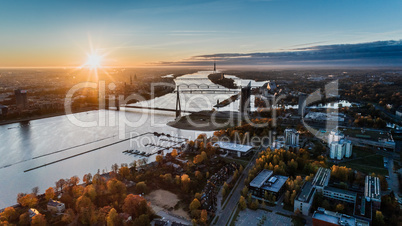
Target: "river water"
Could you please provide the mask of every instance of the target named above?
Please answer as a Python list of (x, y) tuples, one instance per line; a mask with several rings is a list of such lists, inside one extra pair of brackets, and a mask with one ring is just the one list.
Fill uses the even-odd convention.
[[(126, 150), (137, 150), (141, 152), (154, 153), (164, 147), (164, 153), (171, 151), (173, 146), (178, 145), (186, 139), (195, 139), (199, 134), (204, 133), (211, 135), (213, 131), (205, 132), (177, 129), (165, 124), (175, 119), (174, 112), (160, 111), (151, 112), (147, 110), (122, 108), (121, 111), (106, 110), (92, 111), (35, 120), (25, 123), (15, 123), (0, 126), (0, 209), (15, 204), (18, 192), (29, 193), (33, 187), (38, 186), (41, 194), (50, 186), (55, 186), (55, 182), (62, 178), (69, 178), (76, 175), (82, 179), (83, 175), (87, 173), (95, 174), (98, 170), (107, 172), (111, 170), (112, 164), (132, 163), (134, 161), (146, 157), (122, 153)], [(180, 95), (183, 110), (210, 110), (217, 100), (223, 100), (234, 94), (193, 94), (187, 93)], [(162, 108), (174, 109), (176, 102), (176, 93), (171, 93), (142, 104), (148, 104)], [(184, 83), (213, 85), (206, 77), (212, 72), (199, 72), (194, 74), (181, 76), (180, 78), (192, 78), (192, 80), (184, 81), (176, 80), (177, 84)], [(169, 134), (172, 136), (153, 136), (154, 132)], [(85, 127), (87, 122), (97, 122), (95, 126)], [(155, 161), (155, 155), (146, 158), (148, 162)], [(231, 109), (238, 109), (234, 104)]]

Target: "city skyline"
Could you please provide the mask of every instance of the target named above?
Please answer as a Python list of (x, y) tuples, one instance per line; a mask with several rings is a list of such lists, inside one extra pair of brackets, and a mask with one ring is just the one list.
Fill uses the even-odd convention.
[[(342, 51), (348, 52), (347, 47), (355, 48), (365, 47), (372, 55), (370, 59), (381, 58), (386, 66), (399, 66), (402, 26), (398, 23), (402, 18), (398, 10), (402, 3), (398, 1), (377, 2), (373, 1), (332, 1), (323, 3), (319, 1), (256, 0), (224, 1), (177, 1), (173, 2), (153, 1), (122, 1), (117, 4), (106, 1), (74, 1), (58, 2), (50, 1), (34, 2), (24, 1), (19, 3), (2, 1), (0, 26), (2, 33), (0, 40), (0, 67), (78, 67), (86, 63), (91, 51), (103, 56), (101, 66), (124, 67), (149, 66), (203, 66), (213, 59), (224, 65), (296, 65), (305, 64), (305, 60), (299, 57), (294, 64), (294, 59), (252, 62), (248, 60), (261, 52), (270, 57), (283, 53), (293, 53), (317, 51), (322, 54), (323, 48), (346, 45)], [(307, 57), (308, 65), (337, 65), (340, 63), (326, 62), (315, 62)], [(372, 61), (361, 64), (353, 60), (347, 60), (346, 66), (364, 66)], [(386, 51), (386, 59), (383, 53), (383, 46), (394, 51)], [(381, 48), (371, 45), (381, 43)], [(234, 62), (234, 56), (241, 56)], [(377, 66), (382, 66), (381, 62), (377, 62)], [(346, 59), (355, 57), (348, 55)]]

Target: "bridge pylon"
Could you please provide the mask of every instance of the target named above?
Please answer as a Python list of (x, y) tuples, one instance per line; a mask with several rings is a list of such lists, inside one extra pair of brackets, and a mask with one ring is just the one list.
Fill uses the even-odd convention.
[(177, 92), (176, 107), (176, 118), (177, 118), (181, 116), (181, 106), (179, 92), (179, 86), (177, 86), (177, 90), (176, 94)]

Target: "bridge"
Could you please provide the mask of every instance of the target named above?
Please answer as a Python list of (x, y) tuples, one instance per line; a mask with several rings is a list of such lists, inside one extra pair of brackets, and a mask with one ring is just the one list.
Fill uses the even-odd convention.
[[(166, 111), (176, 112), (176, 118), (180, 117), (182, 112), (189, 113), (196, 113), (196, 111), (192, 111), (184, 110), (181, 109), (180, 97), (180, 93), (199, 93), (206, 94), (204, 93), (215, 94), (238, 94), (240, 91), (240, 89), (227, 89), (217, 85), (197, 84), (185, 84), (183, 85), (187, 87), (190, 89), (180, 90), (180, 87), (184, 84), (178, 85), (176, 89), (176, 90), (172, 92), (177, 94), (176, 101), (176, 108), (174, 109), (163, 108), (144, 106), (131, 106), (125, 105), (124, 107), (128, 108), (143, 109), (151, 110)], [(191, 89), (189, 88), (193, 86), (199, 88), (201, 88), (206, 87), (203, 89)], [(119, 105), (117, 105), (117, 110), (120, 110)], [(212, 87), (217, 87), (213, 89), (209, 89)]]

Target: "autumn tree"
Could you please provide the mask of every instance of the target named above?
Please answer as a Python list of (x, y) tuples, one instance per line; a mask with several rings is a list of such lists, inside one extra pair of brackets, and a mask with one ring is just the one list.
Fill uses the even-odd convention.
[(49, 187), (45, 192), (45, 197), (46, 201), (50, 201), (49, 200), (54, 198), (55, 194), (55, 192), (53, 188), (54, 187)]
[(124, 201), (123, 207), (123, 211), (131, 216), (132, 216), (133, 219), (138, 217), (143, 214), (148, 214), (150, 210), (148, 204), (144, 198), (138, 195), (128, 194)]
[(107, 182), (107, 189), (113, 200), (113, 201), (117, 201), (119, 202), (124, 199), (124, 198), (126, 194), (126, 186), (120, 181), (116, 179), (112, 179)]
[(30, 208), (34, 207), (38, 204), (38, 200), (34, 194), (28, 194), (24, 196), (17, 199), (17, 201), (20, 205), (24, 207), (28, 207)]
[(337, 204), (335, 210), (336, 208), (336, 212), (343, 213), (344, 209), (345, 208), (343, 204)]
[(18, 218), (18, 214), (14, 208), (12, 207), (7, 207), (7, 209), (6, 207), (2, 213), (0, 213), (0, 219), (4, 219), (9, 222), (13, 222), (17, 220)]
[(63, 223), (68, 224), (72, 223), (75, 219), (75, 215), (74, 211), (70, 208), (68, 209), (67, 209), (63, 215), (62, 219), (61, 219)]
[(157, 155), (156, 158), (156, 162), (159, 164), (157, 165), (162, 165), (163, 161), (163, 156), (161, 155)]
[(92, 184), (87, 186), (84, 189), (84, 194), (90, 198), (92, 202), (93, 201), (94, 202), (96, 198), (97, 194), (95, 187)]
[(90, 173), (86, 174), (83, 176), (83, 182), (87, 184), (87, 185), (91, 183), (92, 178), (92, 174)]
[(188, 192), (190, 183), (190, 179), (188, 175), (186, 174), (184, 174), (181, 176), (181, 180), (182, 188), (184, 192)]
[(127, 179), (130, 174), (130, 169), (126, 166), (124, 166), (120, 168), (118, 172), (119, 176), (124, 179)]
[(106, 221), (108, 226), (116, 226), (120, 225), (120, 221), (119, 216), (117, 212), (113, 207), (109, 212), (107, 216)]
[(201, 212), (200, 222), (203, 224), (206, 224), (208, 217), (208, 216), (207, 212), (204, 208)]
[(144, 194), (147, 192), (147, 186), (145, 182), (140, 182), (136, 184), (136, 189), (137, 193)]
[(191, 202), (189, 207), (190, 211), (197, 210), (201, 207), (201, 205), (198, 199), (195, 198), (192, 202)]
[(36, 215), (32, 218), (31, 225), (32, 226), (45, 226), (47, 223), (45, 218), (42, 214), (38, 214)]
[(139, 218), (134, 219), (133, 225), (140, 226), (146, 226), (150, 225), (150, 220), (148, 215), (147, 214), (143, 214), (138, 217)]
[(243, 210), (247, 208), (246, 200), (245, 199), (243, 196), (240, 196), (239, 205), (241, 210)]
[(24, 213), (19, 216), (19, 225), (30, 225), (30, 222), (29, 213), (27, 212)]
[(177, 150), (175, 149), (173, 149), (171, 153), (171, 155), (173, 158), (177, 158), (176, 157), (178, 154)]

